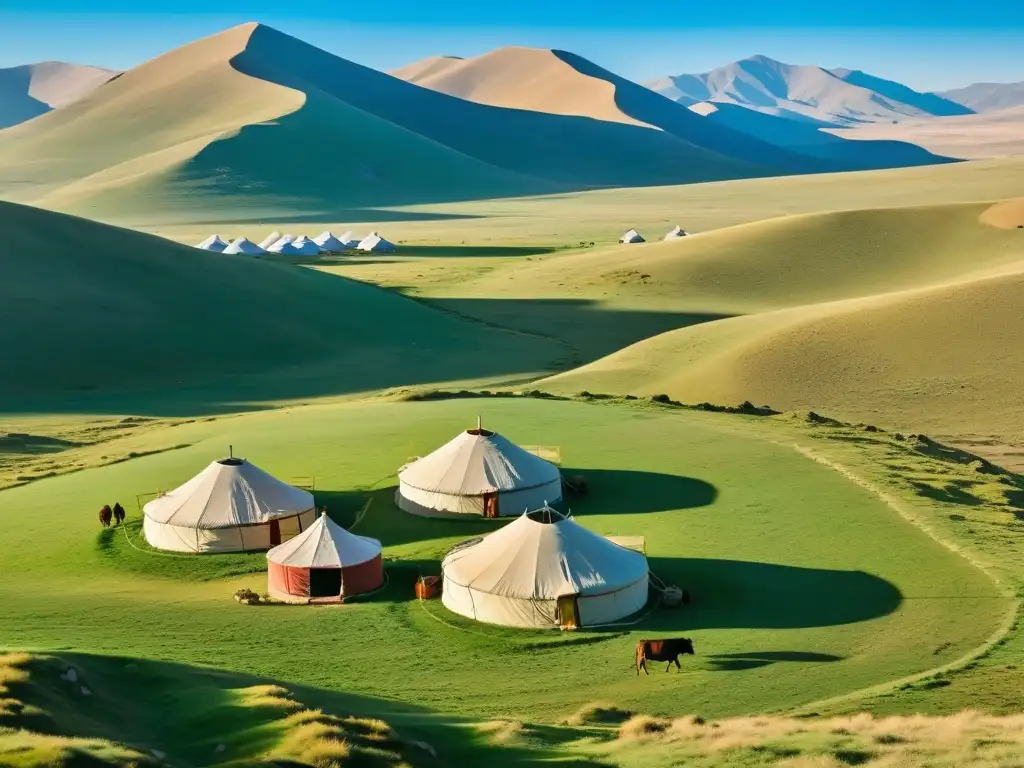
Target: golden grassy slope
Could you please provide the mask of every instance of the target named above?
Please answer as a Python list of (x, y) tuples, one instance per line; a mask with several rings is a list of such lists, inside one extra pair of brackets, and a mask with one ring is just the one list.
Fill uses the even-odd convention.
[[(1024, 417), (1015, 405), (1024, 368), (1024, 318), (1019, 311), (1019, 297), (1024, 286), (1024, 242), (1017, 230), (1001, 231), (976, 222), (987, 206), (966, 206), (951, 210), (866, 212), (862, 215), (875, 218), (890, 247), (869, 244), (873, 259), (854, 259), (852, 273), (843, 271), (841, 253), (828, 252), (818, 233), (802, 246), (792, 242), (780, 252), (818, 253), (823, 262), (792, 263), (771, 282), (771, 249), (765, 248), (765, 270), (751, 269), (746, 287), (766, 307), (765, 298), (783, 299), (775, 309), (680, 329), (641, 342), (603, 359), (545, 382), (557, 390), (646, 394), (665, 393), (685, 401), (736, 402), (750, 400), (786, 409), (816, 409), (848, 420), (873, 421), (908, 429), (934, 429), (944, 433), (1024, 436)], [(908, 225), (895, 237), (891, 225), (902, 213)], [(934, 226), (942, 242), (926, 237)], [(735, 280), (729, 287), (733, 291), (745, 284)], [(710, 294), (726, 300), (729, 296), (712, 290)], [(921, 215), (920, 228), (908, 224)], [(718, 266), (728, 274), (728, 261)]]

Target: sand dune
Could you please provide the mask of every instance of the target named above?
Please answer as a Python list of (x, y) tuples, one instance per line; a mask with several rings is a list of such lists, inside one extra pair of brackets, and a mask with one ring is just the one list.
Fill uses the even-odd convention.
[(1015, 229), (1024, 228), (1024, 198), (1019, 198), (998, 203), (985, 210), (980, 217), (981, 223), (1003, 229)]
[[(807, 138), (808, 129), (781, 119), (773, 135), (764, 135), (764, 124), (756, 126), (729, 119), (699, 120), (681, 105), (663, 98), (572, 53), (554, 50), (511, 47), (501, 48), (476, 58), (450, 63), (439, 70), (431, 70), (428, 62), (422, 65), (428, 74), (419, 74), (414, 64), (409, 79), (425, 87), (485, 104), (557, 114), (576, 115), (659, 129), (686, 141), (723, 154), (799, 172), (882, 167), (940, 162), (937, 158), (917, 148), (892, 144), (850, 149), (827, 138), (816, 140)], [(777, 135), (792, 125), (793, 136), (781, 141)]]
[(788, 64), (758, 55), (700, 74), (687, 74), (662, 78), (646, 84), (649, 88), (685, 105), (703, 101), (733, 103), (773, 115), (833, 126), (853, 125), (868, 122), (881, 122), (932, 115), (953, 115), (970, 113), (969, 109), (934, 94), (922, 94), (898, 83), (851, 70), (827, 70), (817, 66)]
[(450, 68), (458, 65), (464, 59), (456, 56), (433, 56), (425, 59), (388, 72), (393, 76), (419, 85), (421, 79), (432, 77)]
[(889, 140), (913, 143), (936, 154), (963, 159), (981, 159), (1024, 155), (1024, 105), (1011, 108), (963, 116), (909, 120), (894, 124), (865, 125), (842, 130), (829, 130), (832, 134), (846, 139), (861, 140)]
[(0, 69), (0, 129), (15, 125), (76, 101), (116, 76), (117, 72), (96, 67), (51, 61)]
[[(302, 215), (332, 213), (351, 208), (509, 196), (601, 185), (651, 185), (767, 175), (786, 170), (744, 159), (746, 139), (740, 135), (732, 156), (647, 126), (481, 105), (432, 91), (347, 61), (264, 26), (248, 24), (180, 48), (128, 72), (85, 99), (0, 136), (0, 179), (13, 199), (101, 217), (158, 210), (168, 216), (231, 214), (265, 215), (271, 211)], [(698, 128), (703, 122), (687, 113)]]

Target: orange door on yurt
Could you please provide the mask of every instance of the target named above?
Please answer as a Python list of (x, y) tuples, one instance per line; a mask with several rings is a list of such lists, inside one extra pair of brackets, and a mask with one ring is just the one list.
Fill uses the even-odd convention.
[(495, 493), (488, 493), (484, 495), (484, 516), (487, 518), (495, 518), (499, 516), (498, 503), (498, 495)]

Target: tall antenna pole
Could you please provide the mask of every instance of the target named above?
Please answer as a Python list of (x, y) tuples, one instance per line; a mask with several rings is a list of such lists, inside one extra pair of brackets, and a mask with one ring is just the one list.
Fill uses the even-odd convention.
[(229, 445), (229, 458), (232, 458), (233, 460), (233, 445)]
[(482, 421), (481, 416), (478, 415), (477, 420), (477, 426), (476, 428), (478, 432), (482, 431)]

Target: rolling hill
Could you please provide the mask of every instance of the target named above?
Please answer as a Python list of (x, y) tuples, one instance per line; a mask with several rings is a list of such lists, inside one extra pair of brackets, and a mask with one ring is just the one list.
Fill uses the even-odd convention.
[(366, 207), (507, 196), (601, 185), (667, 184), (773, 174), (781, 169), (720, 153), (646, 126), (480, 105), (427, 89), (347, 61), (264, 26), (250, 23), (180, 48), (137, 67), (80, 101), (0, 135), (0, 178), (11, 199), (97, 216), (134, 210), (185, 211), (207, 218), (214, 209), (257, 216), (276, 211), (305, 215)]
[[(1024, 241), (1013, 226), (1023, 210), (1018, 200), (993, 206), (979, 205), (846, 213), (777, 222), (793, 239), (766, 239), (771, 223), (747, 225), (693, 238), (690, 255), (657, 245), (639, 249), (622, 267), (649, 275), (604, 300), (634, 306), (678, 296), (682, 306), (734, 315), (664, 333), (543, 383), (556, 390), (645, 394), (665, 393), (687, 402), (737, 402), (749, 400), (785, 409), (815, 409), (847, 420), (876, 422), (901, 428), (934, 429), (946, 434), (1021, 435), (1024, 423), (1013, 407), (1024, 365), (1019, 342), (1024, 332), (1016, 298), (1024, 286)], [(852, 235), (874, 235), (875, 241)]]
[(964, 87), (941, 92), (937, 95), (964, 105), (973, 111), (981, 113), (1024, 106), (1024, 81), (1014, 83), (977, 83)]
[[(560, 351), (555, 344), (489, 329), (439, 313), (391, 293), (345, 279), (273, 261), (215, 254), (143, 234), (13, 203), (0, 203), (0, 226), (6, 234), (0, 246), (0, 350), (6, 362), (0, 385), (6, 409), (18, 402), (55, 399), (60, 404), (122, 391), (177, 391), (182, 397), (256, 399), (260, 397), (361, 391), (402, 384), (493, 374), (514, 375), (545, 369)], [(408, 362), (396, 367), (398, 357)]]
[(851, 70), (827, 70), (818, 66), (785, 64), (765, 56), (758, 55), (700, 74), (687, 74), (665, 77), (646, 84), (649, 88), (687, 106), (705, 101), (730, 103), (778, 116), (838, 127), (869, 122), (901, 120), (911, 117), (961, 115), (971, 113), (970, 109), (935, 94), (922, 94), (898, 83)]
[(0, 69), (0, 129), (7, 128), (78, 100), (116, 76), (117, 72), (96, 67), (79, 65), (63, 62), (49, 61)]

